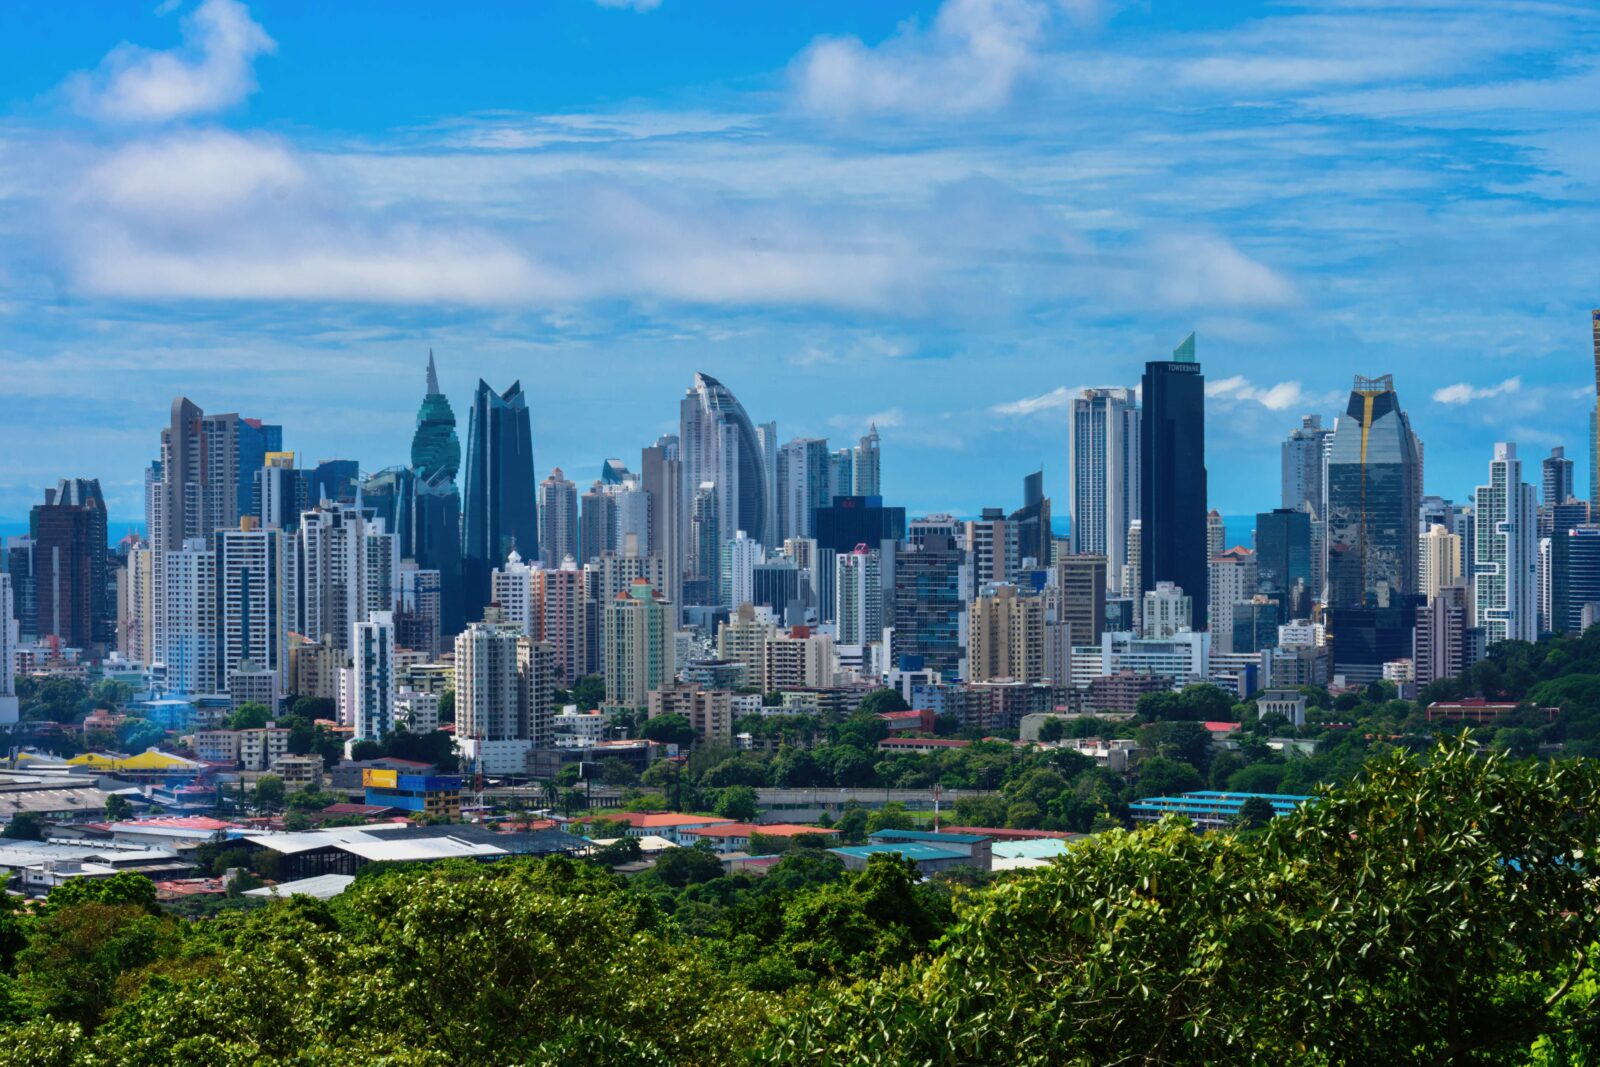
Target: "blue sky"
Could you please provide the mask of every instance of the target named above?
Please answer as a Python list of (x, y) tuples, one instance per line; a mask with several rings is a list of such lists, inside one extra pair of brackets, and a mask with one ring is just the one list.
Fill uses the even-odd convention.
[(1277, 502), (1278, 440), (1308, 411), (1331, 419), (1355, 374), (1391, 373), (1426, 447), (1428, 491), (1461, 498), (1483, 477), (1494, 440), (1516, 440), (1530, 463), (1564, 443), (1587, 483), (1585, 414), (1594, 396), (1587, 309), (1600, 305), (1600, 7), (1550, 2), (1204, 4), (1099, 0), (953, 0), (921, 4), (551, 0), (540, 4), (205, 3), (0, 5), (0, 519), (18, 520), (59, 476), (99, 476), (117, 521), (140, 521), (140, 477), (172, 395), (285, 424), (287, 444), (308, 459), (353, 456), (371, 471), (405, 459), (429, 346), (460, 415), (479, 375), (501, 388), (520, 377), (533, 399), (537, 462), (586, 480), (675, 425), (678, 396), (697, 368), (716, 375), (783, 434), (852, 438), (877, 420), (889, 495), (919, 512), (1017, 504), (1022, 474), (1043, 463), (1052, 496), (1065, 498), (1065, 398), (1082, 385), (1129, 384), (1194, 328), (1211, 390), (1208, 454), (1214, 507), (1239, 515)]

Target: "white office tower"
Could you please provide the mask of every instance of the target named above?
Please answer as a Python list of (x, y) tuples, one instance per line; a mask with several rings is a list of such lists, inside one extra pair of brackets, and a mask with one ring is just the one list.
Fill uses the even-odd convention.
[(1463, 577), (1463, 539), (1444, 525), (1433, 523), (1419, 538), (1419, 572), (1418, 593), (1430, 601), (1438, 595), (1440, 589), (1453, 585)]
[(1140, 480), (1140, 415), (1136, 391), (1128, 388), (1090, 388), (1073, 400), (1069, 412), (1069, 491), (1070, 543), (1072, 554), (1106, 556), (1109, 592), (1132, 595), (1123, 585), (1124, 568), (1128, 563), (1128, 536), (1130, 524), (1139, 518)]
[(15, 603), (10, 574), (0, 571), (0, 725), (16, 724), (19, 720), (19, 702), (15, 690), (15, 653), (19, 639), (19, 627), (15, 617)]
[(1143, 601), (1143, 638), (1154, 640), (1170, 638), (1178, 633), (1192, 630), (1192, 600), (1181, 588), (1170, 582), (1158, 582), (1156, 588), (1145, 593)]
[(1486, 647), (1504, 640), (1534, 641), (1537, 636), (1538, 573), (1535, 493), (1532, 486), (1523, 482), (1515, 443), (1498, 442), (1490, 466), (1488, 484), (1477, 487), (1475, 498), (1475, 537), (1476, 557), (1473, 580), (1476, 596), (1476, 623), (1483, 628)]
[(761, 544), (747, 536), (746, 531), (738, 530), (733, 538), (724, 541), (721, 546), (720, 576), (719, 585), (722, 592), (722, 603), (731, 610), (753, 601), (753, 588), (754, 566), (766, 561), (765, 550)]
[(354, 727), (354, 740), (380, 740), (395, 728), (396, 669), (394, 616), (392, 612), (373, 612), (366, 621), (353, 624), (350, 645), (352, 659), (351, 672), (353, 705), (347, 721)]
[(167, 553), (164, 562), (155, 654), (155, 663), (164, 667), (165, 685), (168, 692), (190, 695), (213, 694), (223, 689), (218, 675), (217, 632), (216, 558), (206, 538), (191, 538), (177, 551)]
[(545, 572), (541, 567), (528, 565), (514, 549), (502, 568), (494, 570), (491, 577), (491, 600), (501, 608), (502, 622), (515, 627), (522, 635), (543, 638), (543, 627)]
[(869, 425), (869, 432), (860, 439), (855, 449), (853, 467), (853, 496), (881, 496), (880, 439), (874, 423)]
[(288, 636), (294, 588), (291, 537), (277, 529), (260, 528), (253, 516), (245, 518), (238, 529), (217, 531), (214, 537), (217, 583), (220, 661), (217, 674), (220, 687), (228, 688), (235, 670), (245, 661), (274, 675), (279, 692), (286, 688), (288, 677)]
[(129, 662), (147, 667), (153, 661), (155, 596), (154, 581), (154, 553), (147, 545), (129, 550), (126, 567), (119, 573), (120, 599), (118, 648)]
[(521, 693), (521, 681), (518, 668), (518, 645), (523, 640), (516, 630), (494, 624), (474, 623), (455, 638), (456, 738), (462, 754), (479, 771), (491, 774), (525, 774), (531, 745)]
[(311, 641), (319, 641), (331, 647), (346, 648), (354, 623), (365, 620), (373, 611), (393, 611), (400, 570), (396, 537), (386, 532), (382, 520), (372, 518), (359, 507), (331, 503), (305, 512), (301, 519), (296, 563), (299, 594), (295, 604), (296, 631)]
[(865, 645), (881, 640), (883, 624), (883, 600), (880, 553), (859, 544), (852, 552), (838, 554), (835, 561), (836, 618), (838, 630), (837, 642), (841, 645)]
[(1218, 653), (1233, 653), (1233, 608), (1235, 604), (1250, 601), (1258, 591), (1258, 567), (1254, 553), (1240, 546), (1211, 557), (1208, 562), (1209, 580), (1209, 628), (1213, 636), (1212, 649)]

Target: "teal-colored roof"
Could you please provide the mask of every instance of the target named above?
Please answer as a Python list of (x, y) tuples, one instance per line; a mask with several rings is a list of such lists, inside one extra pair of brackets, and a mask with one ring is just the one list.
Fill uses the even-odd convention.
[(884, 840), (898, 840), (953, 843), (962, 844), (978, 844), (988, 839), (984, 836), (958, 833), (940, 833), (924, 831), (884, 829), (869, 835), (873, 841)]
[(966, 854), (917, 842), (903, 842), (841, 847), (828, 850), (839, 855), (866, 858), (878, 854), (897, 854), (907, 859), (918, 860), (966, 859)]

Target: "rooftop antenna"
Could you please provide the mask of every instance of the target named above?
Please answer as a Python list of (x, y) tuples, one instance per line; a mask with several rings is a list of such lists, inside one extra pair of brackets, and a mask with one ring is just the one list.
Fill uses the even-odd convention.
[(435, 395), (441, 392), (438, 381), (434, 359), (433, 351), (430, 347), (427, 369), (427, 391), (429, 395)]

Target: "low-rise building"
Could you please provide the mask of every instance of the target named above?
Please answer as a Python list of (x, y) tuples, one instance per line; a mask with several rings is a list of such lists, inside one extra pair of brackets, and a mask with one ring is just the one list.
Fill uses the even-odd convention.
[(837, 831), (815, 825), (784, 823), (760, 824), (733, 822), (699, 827), (688, 827), (679, 831), (679, 836), (692, 842), (706, 841), (719, 853), (750, 850), (752, 836), (757, 834), (771, 838), (792, 838), (816, 834), (830, 843), (837, 843), (838, 835)]
[(408, 774), (386, 769), (368, 768), (362, 774), (366, 805), (391, 807), (411, 815), (446, 819), (452, 822), (460, 819), (462, 777), (450, 775)]
[(648, 695), (647, 714), (651, 720), (670, 713), (680, 715), (688, 721), (702, 743), (727, 745), (732, 743), (732, 725), (734, 717), (733, 694), (725, 690), (706, 690), (693, 685), (679, 685), (651, 690)]
[(289, 793), (304, 790), (320, 791), (324, 781), (324, 763), (320, 756), (284, 754), (275, 759), (270, 768), (272, 774), (280, 778)]
[[(1433, 722), (1467, 723), (1474, 725), (1491, 724), (1516, 711), (1522, 706), (1514, 702), (1498, 702), (1479, 697), (1474, 697), (1451, 701), (1435, 701), (1426, 708), (1426, 721)], [(1554, 707), (1532, 707), (1533, 711), (1543, 716), (1546, 722), (1553, 721), (1561, 710)]]
[(1269, 715), (1281, 715), (1294, 726), (1304, 726), (1306, 719), (1307, 700), (1304, 693), (1296, 689), (1270, 689), (1263, 692), (1257, 699), (1258, 717), (1264, 718)]

